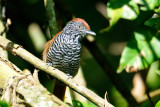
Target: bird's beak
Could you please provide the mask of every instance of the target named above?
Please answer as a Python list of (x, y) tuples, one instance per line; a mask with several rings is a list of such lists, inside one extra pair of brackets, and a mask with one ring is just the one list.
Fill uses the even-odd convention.
[(86, 30), (85, 33), (89, 35), (93, 35), (96, 36), (96, 33), (90, 30)]

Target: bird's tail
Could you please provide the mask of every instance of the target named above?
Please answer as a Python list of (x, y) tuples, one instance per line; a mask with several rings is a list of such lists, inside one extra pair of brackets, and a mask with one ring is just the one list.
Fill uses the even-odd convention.
[(59, 84), (59, 81), (58, 84), (56, 79), (54, 87), (53, 94), (63, 101), (64, 101), (65, 94), (66, 88), (67, 87), (63, 84)]

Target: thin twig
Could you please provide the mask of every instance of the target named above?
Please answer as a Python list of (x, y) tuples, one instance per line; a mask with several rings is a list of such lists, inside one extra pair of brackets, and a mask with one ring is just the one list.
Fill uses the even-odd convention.
[(39, 83), (41, 83), (39, 81), (38, 74), (39, 70), (38, 69), (34, 69), (33, 76), (34, 79)]
[(150, 102), (152, 107), (154, 107), (154, 104), (151, 98), (149, 93), (149, 89), (147, 89), (146, 92), (148, 99)]
[[(157, 89), (157, 90), (150, 92), (149, 93), (150, 97), (153, 98), (157, 96), (160, 96), (160, 89)], [(147, 100), (148, 100), (147, 94), (144, 95), (144, 96), (137, 98), (137, 101), (140, 103), (142, 103), (146, 101)]]
[(104, 104), (105, 102), (105, 106), (103, 107), (109, 107), (109, 103), (107, 99), (108, 99), (108, 96), (106, 91), (104, 99), (105, 99), (105, 100)]
[(8, 31), (9, 27), (11, 24), (11, 20), (12, 19), (8, 18), (5, 25), (4, 24), (4, 29), (0, 32), (0, 36), (1, 36)]

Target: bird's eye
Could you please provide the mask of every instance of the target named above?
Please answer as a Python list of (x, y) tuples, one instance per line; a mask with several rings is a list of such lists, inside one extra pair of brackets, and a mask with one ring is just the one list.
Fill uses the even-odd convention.
[(83, 29), (83, 26), (81, 25), (79, 25), (79, 29)]

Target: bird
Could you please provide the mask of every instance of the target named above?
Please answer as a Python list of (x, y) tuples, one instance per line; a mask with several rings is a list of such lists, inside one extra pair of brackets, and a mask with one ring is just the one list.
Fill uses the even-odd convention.
[[(77, 74), (79, 67), (81, 54), (82, 48), (82, 41), (86, 36), (87, 35), (96, 35), (96, 33), (92, 31), (91, 31), (90, 27), (87, 22), (83, 19), (79, 18), (74, 18), (73, 20), (69, 21), (63, 29), (63, 30), (56, 34), (52, 39), (48, 41), (44, 47), (44, 50), (42, 56), (43, 60), (46, 62), (47, 66), (52, 66), (58, 69), (66, 74), (69, 78), (73, 78)], [(64, 99), (66, 87), (66, 85), (61, 82), (57, 80), (56, 80), (53, 92), (53, 94), (63, 101)]]

